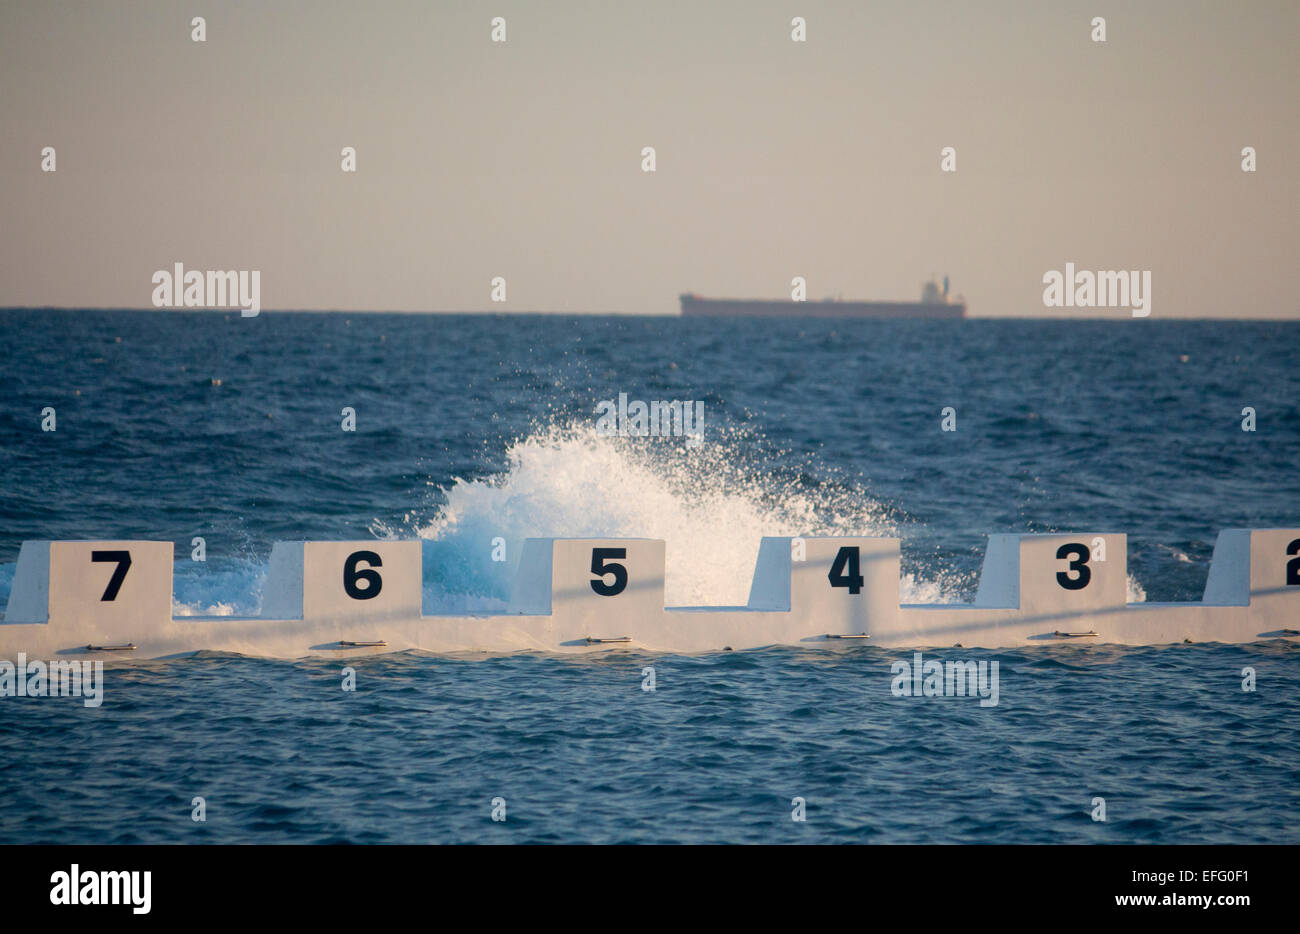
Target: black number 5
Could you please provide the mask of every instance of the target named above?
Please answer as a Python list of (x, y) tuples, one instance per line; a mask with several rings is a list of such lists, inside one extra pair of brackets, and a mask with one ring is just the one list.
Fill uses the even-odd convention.
[(101, 602), (115, 601), (132, 561), (128, 550), (94, 550), (91, 554), (92, 562), (117, 563), (116, 567), (101, 598)]
[[(1064, 559), (1074, 556), (1066, 571), (1057, 571), (1056, 576), (1059, 585), (1063, 588), (1069, 590), (1081, 590), (1090, 583), (1091, 571), (1087, 563), (1091, 553), (1088, 547), (1081, 543), (1070, 543), (1061, 546), (1056, 553), (1056, 559)], [(1078, 575), (1072, 578), (1069, 572), (1074, 572)]]
[[(1286, 563), (1286, 584), (1289, 586), (1300, 586), (1300, 557), (1296, 557)], [(1295, 539), (1287, 546), (1286, 555), (1297, 555), (1300, 551), (1300, 539)]]
[[(604, 596), (614, 596), (624, 591), (628, 581), (628, 573), (625, 566), (617, 563), (607, 563), (607, 559), (626, 559), (626, 548), (592, 548), (591, 573), (599, 578), (590, 582), (591, 588), (596, 594)], [(608, 583), (602, 578), (612, 574), (614, 578), (613, 584)]]
[[(345, 592), (351, 598), (361, 600), (370, 599), (378, 596), (382, 588), (382, 579), (379, 573), (372, 568), (382, 567), (382, 561), (379, 555), (371, 551), (359, 551), (349, 555), (344, 564), (343, 581)], [(361, 561), (366, 561), (369, 567), (358, 570), (356, 565)], [(367, 587), (363, 588), (358, 586), (358, 581), (364, 581)]]

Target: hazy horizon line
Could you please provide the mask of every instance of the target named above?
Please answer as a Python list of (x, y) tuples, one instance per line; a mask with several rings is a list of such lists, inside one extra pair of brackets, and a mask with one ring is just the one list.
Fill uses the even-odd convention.
[[(616, 311), (537, 310), (359, 309), (317, 308), (261, 308), (255, 317), (265, 314), (309, 314), (424, 315), (467, 316), (482, 315), (580, 317), (638, 317), (707, 319), (774, 320), (924, 320), (905, 316), (881, 318), (865, 318), (852, 315), (836, 316), (765, 315), (743, 316), (684, 315), (679, 311), (669, 313)], [(1201, 315), (1186, 315), (1137, 318), (1122, 313), (1127, 309), (1116, 309), (1116, 315), (1005, 314), (1001, 315), (972, 314), (944, 320), (1128, 321), (1164, 321), (1279, 322), (1300, 323), (1300, 316), (1262, 316), (1256, 317)], [(78, 306), (40, 305), (36, 306), (0, 306), (0, 313), (22, 311), (87, 311), (132, 312), (162, 314), (200, 314), (244, 317), (238, 308), (162, 308), (131, 306)]]

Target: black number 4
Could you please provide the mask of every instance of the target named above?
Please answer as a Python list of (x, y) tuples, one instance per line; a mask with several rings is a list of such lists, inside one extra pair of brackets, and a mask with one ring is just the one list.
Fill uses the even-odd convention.
[[(591, 589), (597, 594), (603, 596), (614, 596), (624, 591), (628, 582), (628, 572), (624, 565), (608, 562), (608, 559), (626, 559), (626, 548), (592, 548), (591, 573), (599, 579), (590, 581)], [(613, 583), (607, 583), (603, 578), (611, 573), (614, 578)]]
[(864, 579), (860, 572), (860, 549), (856, 546), (844, 546), (839, 549), (828, 574), (828, 578), (832, 587), (841, 587), (848, 588), (850, 595), (860, 594)]
[[(1090, 583), (1091, 570), (1087, 563), (1091, 553), (1087, 546), (1081, 543), (1071, 543), (1060, 546), (1056, 554), (1057, 559), (1064, 559), (1072, 557), (1067, 571), (1057, 571), (1056, 578), (1061, 587), (1068, 590), (1082, 590)], [(1072, 578), (1069, 572), (1074, 572), (1078, 575)]]
[(125, 550), (94, 550), (91, 554), (91, 561), (97, 563), (116, 563), (117, 565), (100, 600), (104, 602), (114, 601), (119, 592), (128, 570), (132, 563), (129, 551)]

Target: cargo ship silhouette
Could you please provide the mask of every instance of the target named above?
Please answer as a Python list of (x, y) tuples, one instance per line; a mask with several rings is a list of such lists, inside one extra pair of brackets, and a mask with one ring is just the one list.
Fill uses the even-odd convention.
[(688, 293), (680, 294), (681, 316), (770, 317), (931, 318), (965, 318), (966, 306), (963, 297), (950, 297), (947, 275), (941, 286), (933, 280), (925, 283), (920, 302), (892, 301), (844, 301), (837, 299), (809, 301), (750, 299), (711, 299)]

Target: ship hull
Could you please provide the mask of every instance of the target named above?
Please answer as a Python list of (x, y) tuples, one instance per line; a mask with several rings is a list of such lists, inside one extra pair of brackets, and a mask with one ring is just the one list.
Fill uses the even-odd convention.
[(953, 319), (965, 317), (966, 307), (964, 303), (809, 301), (771, 300), (711, 299), (683, 295), (681, 299), (681, 316), (828, 318), (904, 318)]

